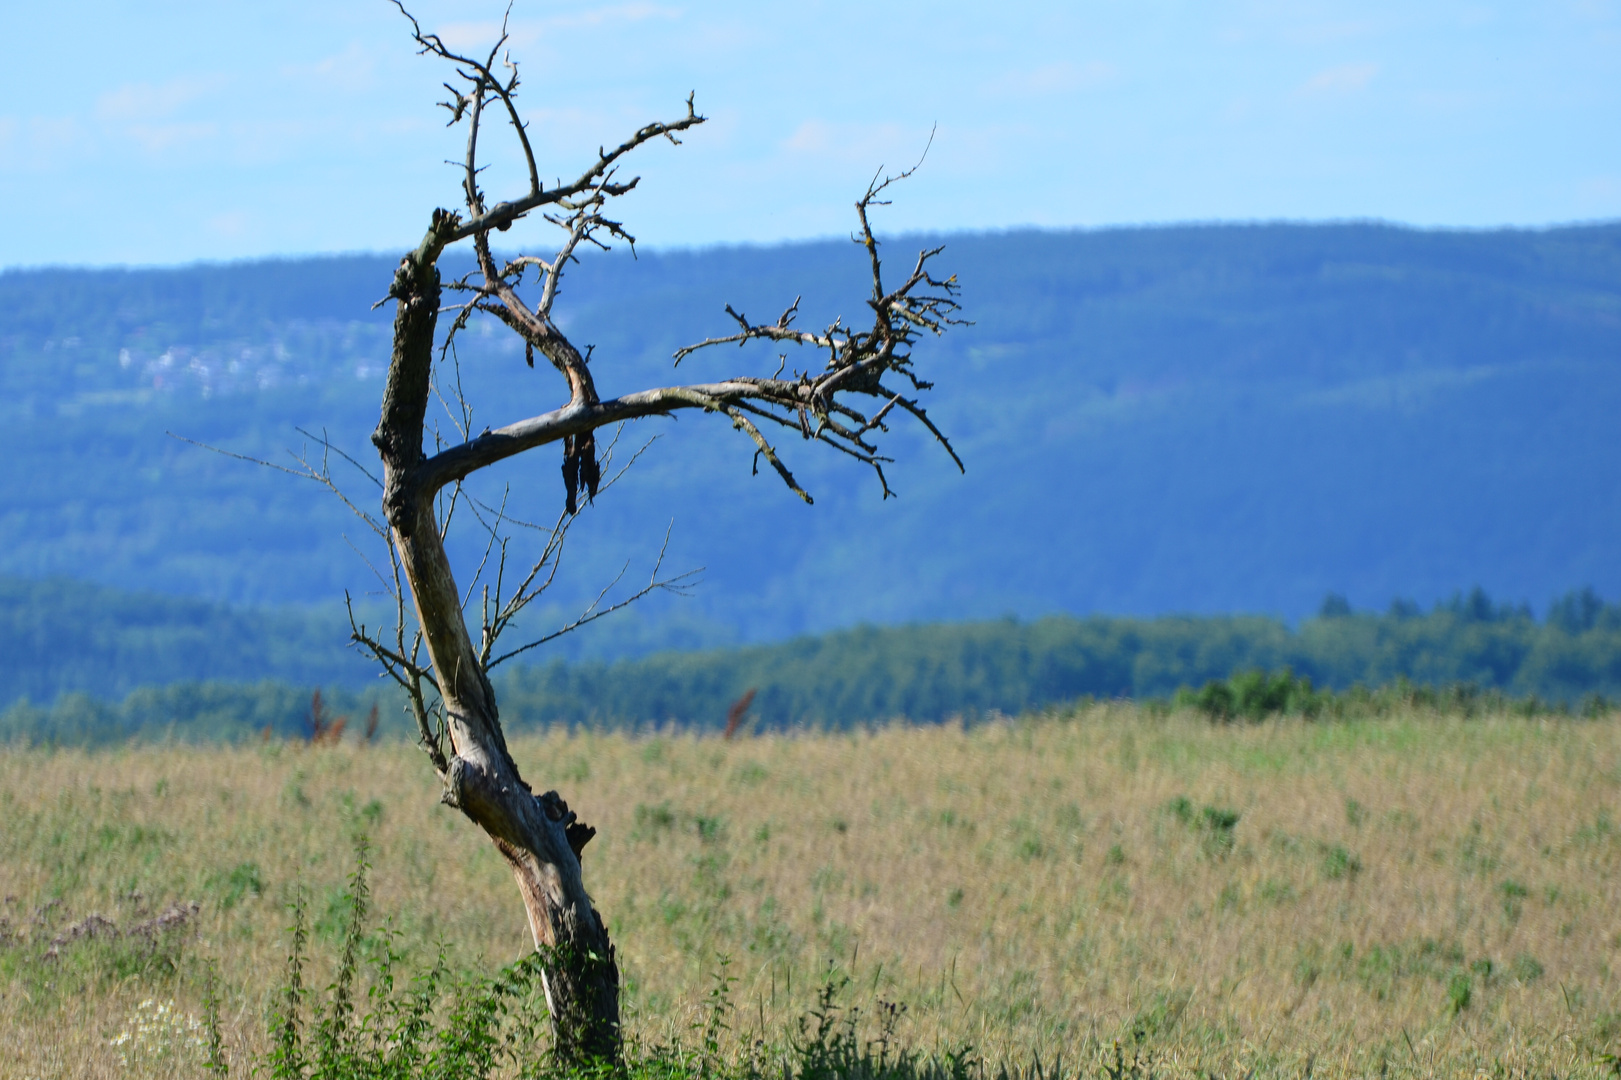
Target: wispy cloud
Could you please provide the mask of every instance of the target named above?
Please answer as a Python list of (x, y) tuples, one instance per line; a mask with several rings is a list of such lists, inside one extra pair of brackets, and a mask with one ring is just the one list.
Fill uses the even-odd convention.
[(329, 88), (349, 91), (369, 89), (375, 82), (376, 60), (372, 52), (357, 43), (351, 43), (342, 51), (310, 64), (296, 64), (283, 67), (283, 73), (291, 78), (310, 81)]
[(1580, 212), (1606, 216), (1614, 216), (1621, 212), (1621, 173), (1589, 176), (1579, 180), (1576, 185), (1577, 202)]
[(1247, 0), (1222, 6), (1217, 40), (1227, 44), (1253, 44), (1268, 42), (1311, 47), (1383, 35), (1400, 21), (1379, 11), (1377, 5), (1362, 5), (1363, 10), (1346, 11), (1346, 4), (1302, 2), (1298, 0)]
[(19, 117), (0, 116), (0, 173), (37, 173), (60, 167), (70, 160), (81, 158), (93, 148), (87, 132), (76, 118), (70, 116), (48, 117)]
[(927, 140), (927, 133), (916, 134), (895, 123), (830, 123), (820, 120), (809, 120), (802, 123), (781, 144), (784, 149), (795, 154), (811, 155), (843, 161), (877, 162), (887, 158), (898, 160), (906, 155), (920, 153)]
[(1112, 81), (1118, 74), (1118, 67), (1100, 60), (1079, 65), (1063, 62), (1054, 63), (1006, 73), (986, 84), (985, 91), (994, 94), (1023, 97), (1044, 97), (1067, 93)]
[(1621, 4), (1613, 0), (1573, 0), (1568, 9), (1574, 15), (1584, 20), (1611, 22), (1621, 20)]
[(219, 90), (227, 81), (222, 75), (173, 79), (162, 84), (128, 83), (102, 94), (97, 98), (95, 111), (97, 118), (106, 121), (150, 121), (170, 116), (184, 106)]
[(677, 19), (684, 13), (678, 8), (653, 3), (637, 2), (609, 6), (593, 10), (552, 17), (544, 21), (544, 25), (556, 27), (590, 26), (639, 22), (654, 18)]
[(1376, 77), (1380, 69), (1377, 63), (1350, 63), (1329, 68), (1319, 72), (1306, 81), (1300, 88), (1300, 92), (1309, 96), (1342, 95), (1361, 91)]
[(140, 145), (143, 150), (150, 154), (163, 154), (185, 145), (212, 140), (220, 133), (220, 126), (212, 122), (178, 122), (154, 124), (130, 124), (122, 129), (123, 133)]
[[(453, 50), (486, 49), (498, 39), (501, 31), (501, 24), (497, 21), (465, 21), (444, 24), (436, 27), (424, 27), (425, 32), (437, 34), (447, 47)], [(528, 31), (520, 41), (520, 28), (509, 24), (508, 33), (515, 43), (523, 43), (534, 36), (535, 27), (531, 23), (521, 28)]]
[[(634, 2), (606, 6), (539, 19), (512, 20), (507, 24), (511, 44), (520, 47), (531, 43), (548, 32), (556, 30), (628, 25), (654, 19), (676, 20), (683, 16), (682, 9), (648, 2)], [(486, 48), (499, 38), (501, 24), (497, 20), (450, 22), (432, 29), (452, 49)]]
[(1381, 24), (1370, 20), (1306, 23), (1287, 28), (1283, 35), (1284, 39), (1292, 44), (1314, 46), (1336, 43), (1356, 38), (1364, 38), (1377, 35), (1385, 29)]
[(239, 238), (248, 232), (250, 220), (246, 212), (239, 210), (234, 210), (214, 214), (207, 219), (206, 224), (208, 231), (218, 237), (231, 238)]

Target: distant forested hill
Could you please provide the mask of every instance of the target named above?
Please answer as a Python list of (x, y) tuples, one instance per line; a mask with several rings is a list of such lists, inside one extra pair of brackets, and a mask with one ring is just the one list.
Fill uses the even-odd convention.
[(341, 611), (330, 606), (317, 609), (247, 610), (202, 600), (127, 591), (62, 579), (40, 581), (0, 577), (0, 707), (21, 698), (48, 703), (64, 693), (81, 692), (104, 698), (121, 698), (139, 687), (203, 680), (246, 682), (270, 679), (302, 684), (362, 684), (372, 681), (372, 672), (361, 659), (344, 649), (349, 630)]
[[(1539, 620), (1517, 605), (1498, 605), (1476, 590), (1424, 611), (1400, 602), (1383, 613), (1353, 612), (1337, 597), (1295, 629), (1266, 617), (1049, 618), (857, 628), (769, 645), (649, 656), (612, 662), (561, 662), (498, 669), (495, 680), (504, 722), (513, 730), (552, 725), (717, 727), (742, 693), (756, 690), (750, 723), (839, 727), (900, 718), (924, 722), (1039, 709), (1083, 698), (1159, 698), (1243, 671), (1292, 669), (1324, 688), (1383, 687), (1404, 678), (1429, 687), (1467, 686), (1576, 705), (1595, 696), (1621, 698), (1621, 608), (1586, 591), (1565, 595)], [(390, 685), (298, 661), (298, 650), (314, 658), (332, 625), (316, 617), (299, 635), (288, 612), (255, 622), (247, 612), (199, 606), (146, 606), (147, 599), (46, 588), (28, 595), (11, 586), (0, 597), (0, 655), (12, 657), (13, 697), (0, 702), (0, 741), (105, 742), (132, 735), (243, 739), (267, 728), (290, 735), (305, 733), (313, 682), (323, 682), (332, 711), (358, 717), (376, 702), (386, 733), (409, 729)], [(85, 654), (70, 634), (47, 649), (17, 638), (21, 602), (100, 602), (106, 624)], [(27, 678), (55, 681), (61, 696), (14, 701)], [(277, 679), (252, 682), (241, 660), (258, 646)], [(132, 683), (181, 680), (124, 692)]]
[[(657, 602), (557, 654), (575, 657), (772, 640), (858, 624), (1071, 614), (1259, 611), (1300, 618), (1333, 591), (1364, 607), (1407, 595), (1427, 605), (1478, 583), (1494, 596), (1540, 604), (1578, 583), (1621, 596), (1621, 226), (1446, 233), (1354, 224), (1223, 226), (894, 238), (886, 246), (898, 270), (923, 242), (946, 242), (940, 265), (958, 273), (971, 326), (918, 348), (922, 374), (939, 382), (931, 412), (957, 441), (967, 476), (915, 432), (900, 433), (889, 504), (857, 467), (794, 441), (781, 447), (818, 504), (801, 506), (770, 475), (750, 476), (750, 450), (726, 427), (699, 416), (634, 425), (625, 445), (661, 436), (625, 481), (583, 516), (541, 628), (575, 610), (626, 564), (643, 575), (673, 520), (667, 568), (707, 567), (695, 597)], [(394, 259), (380, 256), (147, 270), (55, 270), (0, 273), (0, 444), (10, 466), (0, 480), (0, 572), (40, 579), (54, 575), (233, 604), (310, 604), (376, 591), (358, 522), (315, 486), (176, 442), (165, 431), (271, 459), (302, 442), (294, 426), (323, 432), (368, 461), (391, 313), (369, 308), (386, 291)], [(862, 316), (861, 253), (844, 241), (786, 246), (589, 257), (567, 280), (559, 311), (576, 340), (593, 344), (599, 387), (607, 395), (674, 378), (697, 380), (775, 358), (722, 351), (669, 370), (676, 346), (727, 329), (725, 302), (762, 317), (804, 294), (802, 323)], [(559, 403), (554, 376), (526, 369), (512, 341), (474, 326), (459, 357), (462, 383), (485, 403), (473, 423), (496, 425)], [(563, 499), (555, 460), (544, 452), (489, 477), (482, 494), (530, 521), (554, 520)], [(376, 501), (356, 473), (356, 497)]]

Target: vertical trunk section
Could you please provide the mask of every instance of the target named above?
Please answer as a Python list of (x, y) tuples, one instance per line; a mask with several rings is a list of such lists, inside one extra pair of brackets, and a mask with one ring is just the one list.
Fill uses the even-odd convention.
[(457, 588), (433, 511), (434, 492), (421, 490), (415, 480), (429, 390), (439, 290), (437, 238), (443, 220), (438, 213), (424, 245), (402, 262), (391, 293), (398, 302), (393, 353), (380, 423), (372, 438), (384, 462), (384, 503), (440, 690), (452, 747), (443, 799), (484, 829), (514, 871), (536, 946), (546, 953), (543, 975), (557, 1051), (565, 1061), (617, 1060), (620, 1048), (618, 971), (606, 930), (583, 885), (579, 853), (595, 831), (579, 822), (555, 791), (535, 797), (507, 750), (492, 689), (467, 632)]
[(555, 791), (536, 796), (521, 777), (504, 743), (491, 687), (477, 659), (460, 613), (459, 596), (428, 500), (421, 500), (410, 536), (396, 535), (439, 682), (453, 749), (444, 799), (484, 829), (513, 870), (523, 899), (536, 946), (546, 951), (545, 986), (558, 1052), (568, 1061), (619, 1056), (618, 971), (607, 932), (584, 887), (579, 854), (594, 831), (580, 823)]

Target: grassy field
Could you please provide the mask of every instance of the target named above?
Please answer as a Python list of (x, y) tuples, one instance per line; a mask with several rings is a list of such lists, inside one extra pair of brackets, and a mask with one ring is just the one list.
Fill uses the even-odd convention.
[[(632, 1030), (646, 1041), (688, 1028), (726, 955), (740, 1039), (792, 1023), (828, 976), (848, 977), (848, 1004), (905, 1003), (902, 1034), (927, 1049), (973, 1044), (984, 1059), (1098, 1068), (1116, 1041), (1162, 1076), (1608, 1076), (1602, 1054), (1621, 1052), (1621, 721), (1408, 715), (1375, 721), (1217, 726), (1196, 717), (1103, 706), (970, 728), (886, 728), (850, 735), (769, 736), (731, 743), (680, 736), (561, 735), (517, 741), (512, 750), (533, 782), (557, 787), (600, 834), (585, 853), (586, 877), (618, 945)], [(458, 966), (506, 963), (526, 949), (523, 909), (498, 857), (456, 813), (439, 805), (428, 763), (410, 746), (316, 748), (278, 744), (229, 749), (154, 747), (97, 752), (0, 752), (0, 1076), (203, 1075), (180, 1044), (202, 1008), (205, 962), (217, 961), (227, 1048), (238, 1064), (266, 1046), (265, 1020), (286, 952), (287, 905), (297, 887), (309, 897), (315, 952), (330, 958), (339, 935), (356, 833), (371, 837), (373, 901), (424, 964), (442, 940)]]

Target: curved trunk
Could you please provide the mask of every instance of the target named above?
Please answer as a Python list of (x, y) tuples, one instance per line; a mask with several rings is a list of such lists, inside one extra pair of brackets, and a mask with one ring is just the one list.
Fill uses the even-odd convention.
[(535, 946), (548, 952), (543, 978), (558, 1052), (566, 1059), (617, 1058), (619, 1049), (618, 972), (607, 931), (583, 884), (580, 852), (595, 831), (579, 822), (555, 791), (534, 795), (507, 751), (492, 691), (462, 621), (458, 594), (429, 504), (423, 502), (410, 536), (395, 535), (436, 672), (453, 749), (443, 799), (485, 830), (514, 872), (526, 909)]
[[(582, 243), (606, 247), (599, 233), (635, 243), (603, 210), (610, 199), (629, 193), (639, 181), (614, 179), (623, 157), (651, 140), (668, 139), (702, 122), (689, 95), (684, 118), (646, 125), (612, 151), (604, 151), (575, 181), (543, 190), (524, 124), (512, 103), (518, 78), (492, 72), (500, 42), (483, 62), (453, 52), (411, 19), (420, 50), (453, 64), (469, 91), (452, 90), (451, 123), (468, 120), (464, 191), (469, 218), (438, 208), (420, 245), (400, 262), (389, 294), (396, 302), (393, 349), (379, 424), (372, 437), (384, 464), (382, 507), (411, 592), (443, 707), (450, 746), (429, 725), (421, 688), (428, 674), (400, 636), (397, 652), (355, 630), (355, 635), (408, 689), (425, 748), (445, 783), (444, 799), (483, 828), (514, 870), (537, 948), (545, 954), (545, 982), (559, 1054), (571, 1060), (619, 1056), (618, 974), (607, 933), (582, 884), (579, 854), (595, 831), (579, 822), (555, 792), (534, 796), (507, 752), (492, 688), (469, 635), (433, 506), (437, 492), (485, 466), (562, 439), (567, 512), (574, 513), (577, 487), (594, 496), (599, 478), (592, 432), (605, 424), (689, 408), (728, 416), (794, 493), (810, 501), (760, 428), (770, 422), (838, 448), (874, 469), (887, 499), (882, 456), (871, 440), (894, 408), (915, 418), (962, 467), (953, 447), (910, 393), (931, 387), (913, 369), (911, 351), (920, 336), (959, 324), (956, 276), (937, 280), (926, 267), (941, 248), (923, 250), (903, 284), (886, 289), (868, 213), (889, 186), (916, 170), (873, 180), (856, 206), (872, 276), (873, 329), (861, 332), (837, 320), (818, 334), (794, 328), (798, 299), (773, 323), (754, 323), (728, 305), (739, 330), (676, 351), (676, 362), (700, 349), (755, 341), (806, 346), (827, 356), (820, 371), (758, 377), (649, 389), (601, 402), (584, 356), (550, 318), (560, 276)], [(566, 407), (482, 433), (423, 458), (424, 419), (430, 396), (440, 284), (437, 260), (447, 244), (472, 238), (483, 282), (457, 282), (473, 298), (456, 308), (461, 326), (474, 309), (499, 318), (523, 338), (530, 367), (537, 349), (567, 378), (570, 396)], [(497, 101), (511, 123), (529, 169), (529, 192), (487, 209), (479, 185), (478, 144), (482, 111)], [(543, 207), (568, 238), (551, 261), (525, 256), (497, 266), (488, 235)], [(538, 305), (529, 308), (516, 292), (528, 267), (539, 267), (544, 284)], [(885, 385), (885, 377), (911, 387), (905, 394)], [(847, 402), (866, 398), (877, 404), (856, 408)]]
[(546, 953), (543, 978), (558, 1053), (566, 1060), (617, 1059), (620, 1047), (617, 967), (606, 929), (584, 888), (579, 854), (595, 831), (581, 823), (554, 791), (535, 796), (507, 751), (493, 691), (466, 629), (458, 591), (433, 511), (433, 491), (424, 490), (415, 471), (421, 457), (422, 426), (428, 397), (439, 289), (436, 261), (441, 222), (438, 217), (422, 247), (403, 261), (391, 292), (397, 300), (394, 347), (381, 421), (373, 439), (384, 461), (384, 504), (439, 687), (451, 744), (443, 798), (483, 829), (512, 868), (524, 902), (535, 946)]

